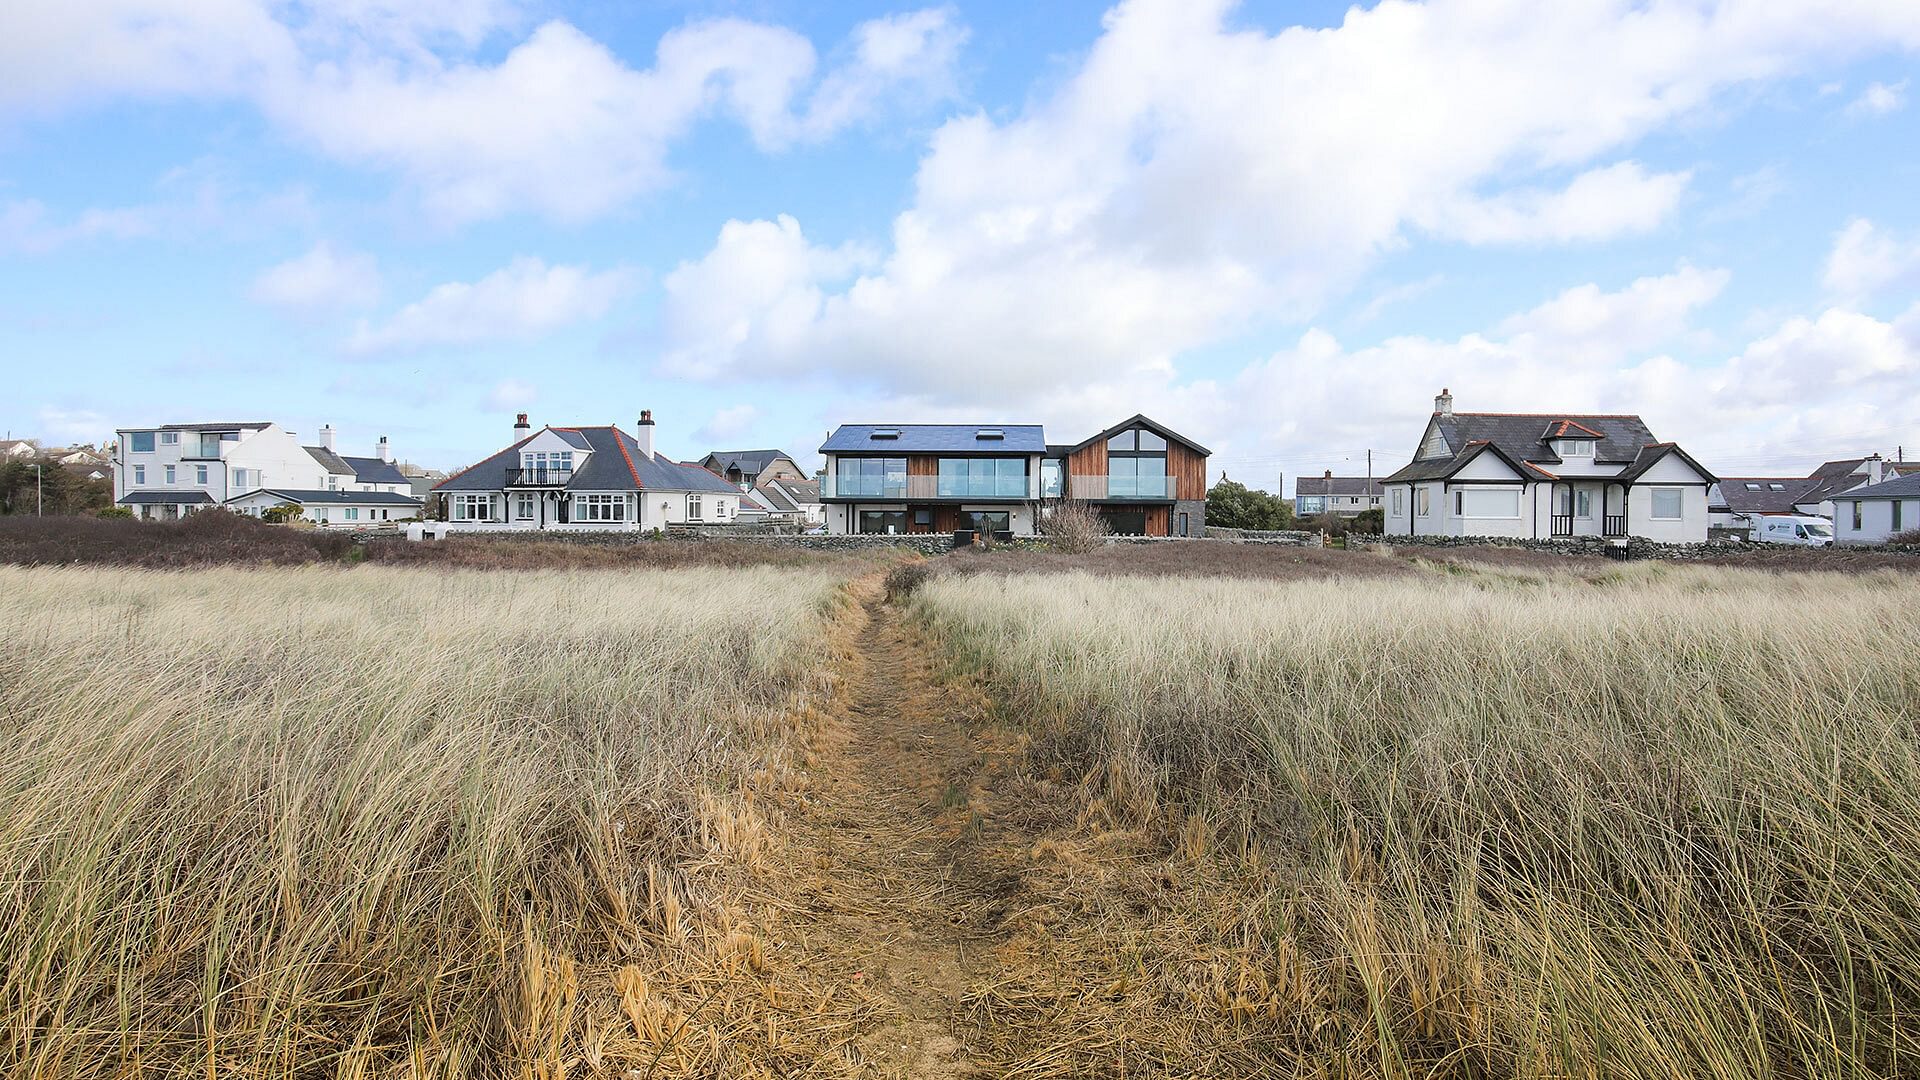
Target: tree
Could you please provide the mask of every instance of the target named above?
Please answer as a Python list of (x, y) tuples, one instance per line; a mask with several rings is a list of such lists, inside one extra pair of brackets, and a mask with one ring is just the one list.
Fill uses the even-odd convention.
[(110, 506), (112, 498), (111, 483), (105, 480), (92, 480), (47, 461), (41, 461), (37, 474), (34, 462), (10, 461), (0, 465), (0, 514), (34, 515), (38, 506), (40, 512), (50, 516), (90, 513)]
[(1351, 531), (1355, 533), (1374, 535), (1378, 535), (1384, 532), (1384, 509), (1377, 507), (1373, 507), (1365, 510), (1354, 516), (1350, 524)]
[(1207, 524), (1220, 527), (1267, 531), (1293, 528), (1294, 517), (1292, 505), (1278, 496), (1234, 482), (1224, 477), (1207, 493)]

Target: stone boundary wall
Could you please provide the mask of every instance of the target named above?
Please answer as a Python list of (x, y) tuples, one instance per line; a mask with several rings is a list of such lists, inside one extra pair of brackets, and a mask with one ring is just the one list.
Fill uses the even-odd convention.
[(1320, 543), (1320, 535), (1317, 531), (1305, 530), (1252, 530), (1212, 526), (1207, 526), (1204, 531), (1204, 538), (1240, 542), (1289, 544), (1300, 546), (1310, 546)]
[[(1920, 555), (1920, 545), (1880, 545), (1825, 549), (1763, 544), (1731, 539), (1712, 539), (1702, 543), (1666, 543), (1628, 537), (1625, 546), (1628, 558), (1682, 561), (1716, 558), (1732, 554), (1817, 553), (1824, 551), (1861, 551)], [(1448, 548), (1483, 546), (1496, 546), (1561, 555), (1607, 555), (1613, 542), (1595, 538), (1541, 539), (1502, 537), (1475, 537), (1376, 535), (1363, 538), (1360, 543), (1390, 546)]]

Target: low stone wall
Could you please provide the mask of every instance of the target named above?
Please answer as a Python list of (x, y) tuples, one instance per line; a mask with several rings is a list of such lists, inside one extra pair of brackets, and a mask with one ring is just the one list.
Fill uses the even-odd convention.
[[(1868, 547), (1822, 549), (1795, 546), (1762, 544), (1736, 539), (1712, 539), (1699, 543), (1667, 543), (1630, 536), (1625, 543), (1627, 558), (1684, 561), (1720, 558), (1731, 554), (1782, 555), (1789, 553), (1818, 553), (1842, 550), (1920, 555), (1920, 545), (1883, 545)], [(1548, 539), (1495, 537), (1405, 536), (1367, 536), (1359, 542), (1393, 546), (1447, 548), (1478, 546), (1498, 546), (1553, 554), (1605, 556), (1616, 542), (1593, 537)]]
[(1308, 530), (1251, 530), (1212, 526), (1207, 526), (1204, 531), (1205, 538), (1250, 543), (1267, 543), (1300, 546), (1312, 546), (1320, 543), (1320, 533)]
[[(808, 535), (716, 527), (712, 528), (671, 529), (665, 537), (651, 531), (615, 530), (551, 530), (476, 531), (452, 533), (454, 537), (479, 539), (499, 543), (562, 543), (609, 547), (665, 542), (738, 542), (809, 550), (848, 551), (905, 548), (932, 555), (952, 550), (951, 534), (884, 535)], [(353, 533), (355, 541), (394, 536), (392, 532), (378, 533)]]

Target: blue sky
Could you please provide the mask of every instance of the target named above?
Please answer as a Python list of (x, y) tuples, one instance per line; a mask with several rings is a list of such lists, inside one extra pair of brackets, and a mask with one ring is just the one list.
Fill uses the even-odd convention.
[(218, 0), (13, 5), (0, 18), (0, 403), (0, 430), (58, 441), (103, 438), (116, 426), (202, 419), (273, 419), (304, 433), (330, 421), (352, 446), (389, 434), (403, 458), (451, 468), (498, 448), (520, 409), (540, 423), (622, 423), (652, 408), (667, 453), (777, 444), (806, 459), (837, 421), (1042, 420), (1062, 440), (1144, 410), (1215, 448), (1214, 470), (1268, 488), (1282, 475), (1401, 464), (1442, 385), (1464, 410), (1637, 412), (1721, 473), (1802, 472), (1823, 458), (1920, 448), (1920, 41), (1920, 4), (1867, 0), (1850, 5), (1455, 1), (1368, 5), (1139, 1), (1123, 4), (544, 3), (354, 0), (325, 5)]

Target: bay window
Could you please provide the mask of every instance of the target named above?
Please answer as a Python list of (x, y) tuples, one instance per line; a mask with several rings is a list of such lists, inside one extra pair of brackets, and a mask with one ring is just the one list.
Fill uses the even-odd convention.
[(626, 496), (615, 494), (574, 495), (572, 520), (576, 522), (622, 522), (626, 520)]

